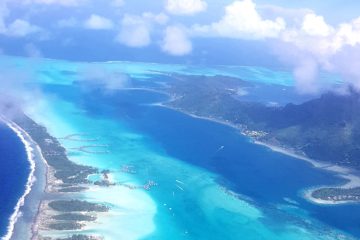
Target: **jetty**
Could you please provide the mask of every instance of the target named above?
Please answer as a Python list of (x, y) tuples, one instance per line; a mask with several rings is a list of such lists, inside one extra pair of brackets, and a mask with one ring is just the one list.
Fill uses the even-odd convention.
[(92, 150), (91, 149), (101, 148), (106, 149), (110, 146), (106, 145), (87, 145), (83, 146), (70, 148), (67, 149), (72, 150), (80, 151), (85, 153), (94, 154), (107, 154), (111, 152), (107, 150), (100, 151)]
[(90, 134), (84, 133), (74, 133), (76, 134), (71, 134), (64, 137), (58, 138), (56, 139), (60, 140), (64, 140), (80, 142), (95, 142), (99, 140), (98, 138), (86, 138), (91, 135)]

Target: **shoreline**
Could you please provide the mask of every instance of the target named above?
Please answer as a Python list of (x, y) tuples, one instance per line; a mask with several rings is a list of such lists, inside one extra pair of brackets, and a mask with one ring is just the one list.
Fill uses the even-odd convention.
[(293, 158), (308, 162), (310, 164), (315, 168), (321, 169), (327, 171), (329, 171), (335, 174), (335, 176), (339, 177), (347, 181), (346, 183), (338, 185), (333, 185), (316, 187), (305, 190), (303, 194), (302, 194), (304, 198), (312, 203), (322, 205), (335, 205), (356, 203), (360, 203), (360, 201), (351, 201), (349, 200), (339, 201), (320, 199), (316, 198), (312, 196), (313, 192), (321, 189), (328, 188), (348, 189), (360, 187), (360, 176), (354, 173), (354, 171), (348, 168), (327, 163), (311, 159), (306, 156), (295, 152), (291, 149), (281, 147), (257, 140), (253, 137), (245, 133), (241, 125), (234, 124), (229, 121), (216, 119), (211, 117), (199, 116), (181, 109), (167, 105), (166, 103), (171, 102), (171, 100), (167, 102), (152, 103), (151, 106), (156, 106), (165, 108), (179, 112), (189, 116), (193, 118), (205, 120), (221, 124), (238, 130), (241, 135), (249, 138), (253, 144), (259, 145), (267, 148), (275, 152), (289, 156)]
[[(31, 169), (26, 186), (25, 192), (18, 201), (14, 210), (14, 212), (9, 219), (8, 232), (1, 240), (22, 239), (20, 238), (13, 238), (14, 232), (19, 219), (22, 217), (22, 208), (27, 204), (29, 195), (33, 190), (33, 185), (39, 181), (35, 173), (39, 163), (46, 167), (45, 180), (48, 176), (50, 167), (43, 155), (40, 147), (24, 129), (14, 122), (5, 118), (0, 115), (0, 120), (13, 131), (20, 139), (24, 145), (27, 154)], [(352, 173), (352, 170), (342, 167), (328, 164), (311, 159), (296, 153), (291, 150), (256, 140), (252, 137), (243, 132), (242, 126), (234, 124), (229, 121), (221, 120), (208, 117), (202, 117), (171, 106), (166, 105), (163, 103), (155, 103), (151, 105), (170, 109), (187, 115), (194, 118), (205, 120), (217, 123), (239, 130), (239, 133), (252, 141), (252, 143), (263, 146), (272, 150), (291, 157), (306, 161), (317, 168), (333, 172), (342, 178), (348, 181), (340, 186), (334, 186), (332, 187), (345, 188), (357, 187), (360, 186), (360, 177)], [(312, 189), (305, 190), (304, 198), (314, 203), (322, 205), (334, 205), (356, 203), (355, 201), (330, 201), (314, 198), (311, 195), (313, 191), (323, 188), (325, 186)], [(39, 225), (39, 218), (41, 211), (41, 202), (39, 202), (34, 219), (30, 227), (31, 227), (31, 240), (37, 233), (37, 229)], [(46, 180), (43, 192), (45, 194), (45, 189), (52, 186), (50, 178), (50, 184)]]
[[(22, 208), (25, 207), (29, 200), (29, 196), (33, 190), (34, 184), (38, 183), (41, 185), (46, 185), (46, 182), (39, 183), (40, 179), (36, 175), (37, 164), (41, 164), (39, 160), (41, 159), (43, 165), (47, 165), (46, 161), (41, 154), (41, 151), (39, 147), (26, 131), (12, 121), (0, 115), (0, 121), (4, 123), (8, 127), (16, 134), (24, 145), (27, 156), (27, 159), (30, 165), (30, 171), (25, 188), (24, 194), (20, 197), (16, 205), (15, 205), (13, 214), (10, 216), (9, 221), (7, 228), (7, 233), (0, 240), (8, 240), (13, 239), (16, 227), (20, 219), (23, 215)], [(33, 234), (35, 221), (30, 226), (26, 226), (32, 231), (27, 233), (31, 235), (31, 239)], [(37, 212), (35, 216), (33, 216), (34, 220), (35, 220), (39, 211), (35, 211)]]
[(165, 108), (178, 112), (182, 113), (189, 116), (193, 118), (205, 120), (217, 123), (231, 127), (235, 129), (240, 130), (241, 135), (247, 136), (242, 132), (241, 125), (237, 125), (230, 122), (230, 121), (215, 119), (215, 118), (199, 116), (181, 109), (176, 108), (168, 105), (164, 104), (164, 102), (160, 102), (158, 103), (149, 104), (149, 106), (156, 106)]
[[(89, 201), (81, 198), (81, 193), (95, 186), (93, 182), (88, 181), (87, 178), (90, 174), (100, 173), (98, 169), (93, 167), (83, 165), (79, 165), (73, 162), (68, 158), (66, 150), (57, 139), (49, 134), (44, 126), (38, 124), (33, 120), (24, 114), (12, 121), (35, 143), (33, 148), (39, 150), (39, 156), (38, 161), (45, 162), (46, 169), (43, 172), (42, 178), (45, 185), (40, 189), (35, 189), (29, 193), (33, 195), (27, 199), (31, 208), (25, 206), (24, 212), (28, 211), (32, 213), (31, 218), (21, 219), (20, 223), (16, 224), (13, 237), (9, 240), (16, 240), (31, 239), (36, 240), (45, 239), (50, 240), (59, 239), (68, 240), (72, 239), (97, 240), (102, 237), (89, 233), (85, 227), (88, 225), (96, 223), (97, 215), (111, 210), (110, 206), (101, 203)], [(41, 169), (43, 164), (38, 164)]]
[(254, 141), (255, 144), (261, 145), (270, 149), (275, 152), (281, 153), (298, 159), (303, 160), (309, 163), (314, 167), (320, 169), (334, 173), (338, 177), (343, 179), (347, 182), (337, 185), (326, 185), (309, 188), (304, 190), (302, 193), (303, 198), (304, 198), (310, 202), (320, 205), (334, 205), (351, 204), (355, 204), (360, 203), (359, 201), (347, 200), (327, 200), (313, 197), (312, 195), (315, 191), (328, 188), (347, 189), (355, 188), (360, 187), (360, 176), (350, 169), (342, 166), (332, 165), (322, 162), (311, 159), (305, 156), (300, 155), (295, 153), (288, 149), (286, 149), (259, 141)]

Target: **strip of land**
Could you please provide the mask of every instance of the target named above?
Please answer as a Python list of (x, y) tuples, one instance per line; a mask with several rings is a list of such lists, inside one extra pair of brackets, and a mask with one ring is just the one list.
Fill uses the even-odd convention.
[[(101, 236), (94, 236), (81, 233), (81, 230), (85, 227), (87, 223), (96, 221), (97, 214), (110, 211), (109, 207), (101, 204), (88, 202), (78, 198), (78, 193), (87, 189), (95, 184), (87, 180), (89, 174), (99, 174), (98, 170), (92, 167), (78, 165), (74, 163), (67, 158), (66, 151), (61, 145), (57, 139), (48, 134), (47, 129), (37, 124), (31, 119), (24, 114), (20, 114), (11, 121), (6, 119), (2, 119), (10, 127), (18, 133), (25, 145), (30, 159), (36, 157), (42, 160), (46, 168), (46, 186), (41, 196), (36, 196), (40, 200), (30, 228), (31, 232), (27, 234), (34, 240), (93, 240), (102, 239)], [(24, 239), (24, 235), (14, 234), (14, 229), (20, 216), (19, 212), (21, 207), (25, 207), (31, 199), (26, 199), (26, 197), (32, 190), (31, 188), (34, 181), (34, 176), (35, 162), (32, 162), (32, 171), (26, 192), (18, 204), (17, 210), (12, 217), (8, 235), (5, 239)], [(65, 231), (76, 231), (80, 234), (68, 235)], [(59, 237), (53, 238), (52, 235), (60, 236), (62, 231), (66, 237)], [(36, 163), (41, 165), (41, 162)]]
[(333, 172), (340, 177), (348, 181), (338, 186), (322, 186), (307, 191), (305, 195), (309, 200), (321, 204), (340, 204), (360, 201), (360, 164), (358, 160), (360, 155), (360, 141), (358, 141), (360, 132), (360, 95), (350, 89), (348, 95), (337, 95), (333, 93), (327, 93), (317, 99), (311, 100), (299, 105), (291, 104), (284, 106), (270, 106), (263, 102), (259, 101), (242, 100), (242, 94), (239, 95), (239, 89), (246, 89), (250, 94), (260, 85), (238, 79), (221, 76), (210, 77), (202, 76), (185, 76), (174, 74), (165, 86), (158, 87), (169, 96), (169, 101), (155, 104), (182, 112), (192, 116), (213, 121), (236, 128), (243, 134), (251, 138), (254, 142), (299, 159), (305, 160), (317, 167)]

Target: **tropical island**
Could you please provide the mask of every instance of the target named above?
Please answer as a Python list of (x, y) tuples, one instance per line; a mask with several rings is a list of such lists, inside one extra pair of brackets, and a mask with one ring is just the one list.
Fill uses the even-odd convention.
[[(270, 106), (260, 101), (245, 101), (239, 98), (239, 89), (251, 90), (256, 84), (236, 78), (220, 76), (211, 77), (199, 76), (172, 75), (164, 85), (151, 88), (171, 96), (169, 101), (160, 105), (194, 116), (211, 120), (237, 128), (243, 134), (251, 138), (256, 143), (263, 144), (274, 149), (314, 163), (312, 159), (319, 163), (321, 168), (330, 170), (334, 167), (357, 170), (359, 166), (356, 157), (358, 153), (356, 134), (357, 125), (356, 108), (359, 104), (359, 95), (355, 92), (350, 91), (349, 95), (339, 95), (332, 93), (325, 94), (319, 98), (296, 105), (290, 104), (283, 106)], [(131, 189), (143, 189), (148, 190), (158, 184), (151, 181), (142, 186), (138, 186), (112, 182), (110, 177), (111, 171), (76, 164), (69, 160), (66, 149), (60, 145), (60, 140), (50, 135), (44, 127), (40, 125), (21, 112), (11, 121), (28, 134), (41, 150), (41, 156), (46, 162), (47, 184), (32, 229), (32, 234), (35, 239), (49, 240), (54, 239), (76, 239), (92, 240), (101, 239), (101, 236), (82, 234), (73, 234), (66, 238), (53, 238), (46, 235), (53, 231), (81, 231), (87, 224), (96, 222), (98, 214), (105, 213), (111, 211), (111, 207), (100, 203), (93, 203), (79, 198), (78, 194), (94, 186), (107, 187), (118, 185)], [(360, 201), (359, 186), (346, 184), (338, 187), (327, 186), (315, 188), (305, 194), (312, 201), (323, 204), (336, 204)], [(105, 145), (87, 145), (77, 150), (101, 155), (107, 151)], [(96, 138), (87, 138), (82, 134), (72, 134), (63, 138), (87, 143), (96, 142)], [(130, 174), (136, 173), (131, 166), (124, 165), (121, 171)], [(90, 175), (100, 175), (99, 179), (92, 181), (88, 180)], [(343, 137), (344, 141), (336, 141), (339, 137)], [(341, 114), (333, 115), (334, 111)], [(351, 127), (352, 131), (347, 131)]]
[(231, 0), (227, 1), (205, 0), (104, 0), (0, 0), (0, 240), (304, 240), (360, 240), (360, 1), (325, 1)]
[[(333, 170), (341, 175), (356, 174), (360, 169), (360, 143), (359, 139), (360, 129), (360, 94), (351, 88), (345, 94), (341, 94), (332, 92), (326, 93), (317, 98), (298, 104), (289, 103), (283, 106), (279, 105), (271, 106), (265, 102), (250, 100), (243, 100), (239, 91), (245, 89), (250, 92), (256, 89), (259, 84), (235, 78), (220, 76), (209, 77), (205, 76), (187, 76), (174, 74), (162, 89), (170, 97), (170, 101), (163, 103), (164, 106), (195, 116), (219, 122), (239, 129), (241, 133), (250, 137), (256, 142), (309, 161), (316, 160), (315, 165), (319, 163), (321, 168)], [(312, 190), (311, 199), (318, 202), (331, 204), (338, 203), (359, 201), (359, 180), (355, 186), (347, 187), (323, 187)]]
[[(323, 131), (323, 135), (319, 135), (312, 127), (320, 116), (326, 118), (327, 111), (340, 110), (333, 107), (326, 109), (333, 101), (337, 103), (341, 109), (346, 109), (342, 105), (357, 105), (358, 94), (352, 92), (348, 95), (339, 95), (328, 93), (317, 99), (298, 104), (278, 105), (269, 105), (261, 101), (242, 100), (245, 90), (250, 92), (259, 85), (233, 77), (215, 76), (194, 76), (174, 74), (166, 78), (166, 83), (144, 88), (141, 82), (137, 82), (136, 89), (150, 90), (156, 93), (164, 93), (169, 96), (170, 101), (163, 102), (159, 105), (197, 117), (202, 118), (228, 125), (237, 129), (243, 134), (252, 139), (254, 143), (263, 144), (273, 149), (308, 161), (314, 164), (320, 163), (321, 168), (331, 170), (335, 167), (357, 169), (356, 160), (343, 162), (341, 158), (336, 157), (326, 160), (322, 160), (326, 155), (319, 154), (314, 150), (318, 147), (317, 143), (324, 140), (322, 148), (338, 148), (341, 154), (347, 154), (348, 148), (336, 145), (337, 141), (327, 141), (333, 130), (335, 139), (342, 132), (336, 119), (328, 119), (329, 125), (315, 126)], [(98, 138), (89, 136), (84, 133), (72, 134), (56, 138), (50, 135), (45, 127), (41, 126), (20, 111), (15, 117), (8, 121), (15, 125), (31, 138), (40, 151), (40, 158), (44, 160), (46, 167), (46, 187), (41, 197), (41, 202), (32, 226), (32, 235), (34, 239), (49, 240), (61, 240), (80, 239), (91, 240), (104, 239), (100, 234), (93, 234), (86, 231), (87, 227), (96, 225), (100, 216), (111, 214), (112, 206), (101, 202), (95, 203), (81, 197), (81, 193), (97, 188), (123, 187), (127, 190), (149, 190), (158, 185), (156, 181), (150, 180), (143, 185), (131, 184), (124, 182), (113, 182), (111, 171), (77, 164), (69, 159), (68, 151), (76, 151), (101, 156), (108, 153), (108, 144), (97, 144)], [(312, 189), (303, 195), (314, 202), (324, 204), (336, 204), (360, 201), (359, 188), (354, 182), (339, 186), (322, 186)], [(222, 192), (232, 199), (242, 201), (242, 197), (228, 187), (219, 185)], [(119, 168), (119, 173), (130, 175), (138, 174), (135, 169), (130, 163)], [(61, 141), (72, 141), (85, 146), (66, 148), (62, 147)], [(186, 188), (183, 181), (176, 179), (176, 188), (183, 192)], [(354, 124), (355, 118), (344, 118), (345, 112), (340, 119), (347, 124)], [(319, 104), (325, 112), (321, 113), (316, 109)], [(309, 143), (305, 147), (301, 144), (305, 142)], [(336, 170), (337, 175), (342, 173)], [(173, 211), (171, 206), (168, 211)]]
[[(4, 121), (15, 124), (28, 134), (41, 150), (41, 158), (44, 158), (46, 162), (47, 173), (46, 180), (47, 178), (46, 188), (44, 191), (37, 215), (32, 227), (32, 239), (52, 240), (52, 238), (46, 236), (46, 232), (52, 230), (58, 231), (82, 229), (87, 223), (96, 221), (96, 214), (109, 211), (109, 207), (101, 204), (93, 203), (78, 199), (74, 194), (88, 189), (93, 183), (87, 180), (88, 176), (100, 172), (92, 167), (77, 165), (68, 159), (66, 152), (57, 139), (48, 134), (47, 129), (39, 125), (23, 113), (19, 112), (14, 119)], [(60, 239), (89, 240), (100, 239), (95, 236), (80, 235), (73, 235), (68, 238), (62, 238)], [(35, 163), (40, 165), (40, 162)]]

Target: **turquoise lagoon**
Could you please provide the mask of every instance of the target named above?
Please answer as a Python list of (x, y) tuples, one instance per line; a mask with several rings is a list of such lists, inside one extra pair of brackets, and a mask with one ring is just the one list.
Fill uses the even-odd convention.
[[(89, 68), (103, 69), (106, 73), (122, 73), (137, 81), (159, 81), (172, 73), (195, 75), (224, 75), (240, 77), (247, 80), (292, 86), (294, 82), (290, 73), (254, 67), (226, 67), (222, 66), (211, 68), (124, 62), (96, 63), (78, 63), (49, 60), (27, 60), (19, 58), (7, 59), (3, 57), (0, 61), (1, 65), (30, 72), (33, 77), (29, 86), (36, 86), (41, 93), (39, 100), (27, 107), (27, 113), (38, 122), (46, 127), (53, 136), (60, 138), (73, 134), (78, 134), (79, 139), (61, 139), (62, 143), (67, 150), (70, 158), (74, 162), (112, 171), (111, 179), (119, 184), (114, 187), (104, 188), (96, 187), (80, 194), (81, 198), (111, 206), (111, 212), (101, 215), (96, 224), (87, 227), (84, 232), (103, 236), (107, 239), (175, 239), (242, 239), (246, 240), (273, 239), (285, 240), (354, 239), (359, 236), (360, 205), (318, 206), (308, 202), (301, 196), (304, 190), (314, 186), (338, 183), (342, 181), (331, 173), (317, 169), (305, 162), (272, 151), (264, 147), (256, 145), (233, 129), (214, 122), (198, 119), (151, 104), (167, 99), (164, 95), (140, 89), (113, 89), (108, 91), (80, 84), (79, 72)], [(150, 180), (159, 184), (149, 191), (143, 189), (131, 190), (123, 185), (144, 185)], [(89, 139), (99, 146), (92, 153), (79, 151), (79, 147), (89, 145)], [(135, 171), (129, 174), (121, 170), (128, 165)], [(57, 232), (48, 232), (49, 235), (58, 236)], [(90, 176), (94, 181), (97, 176)]]

